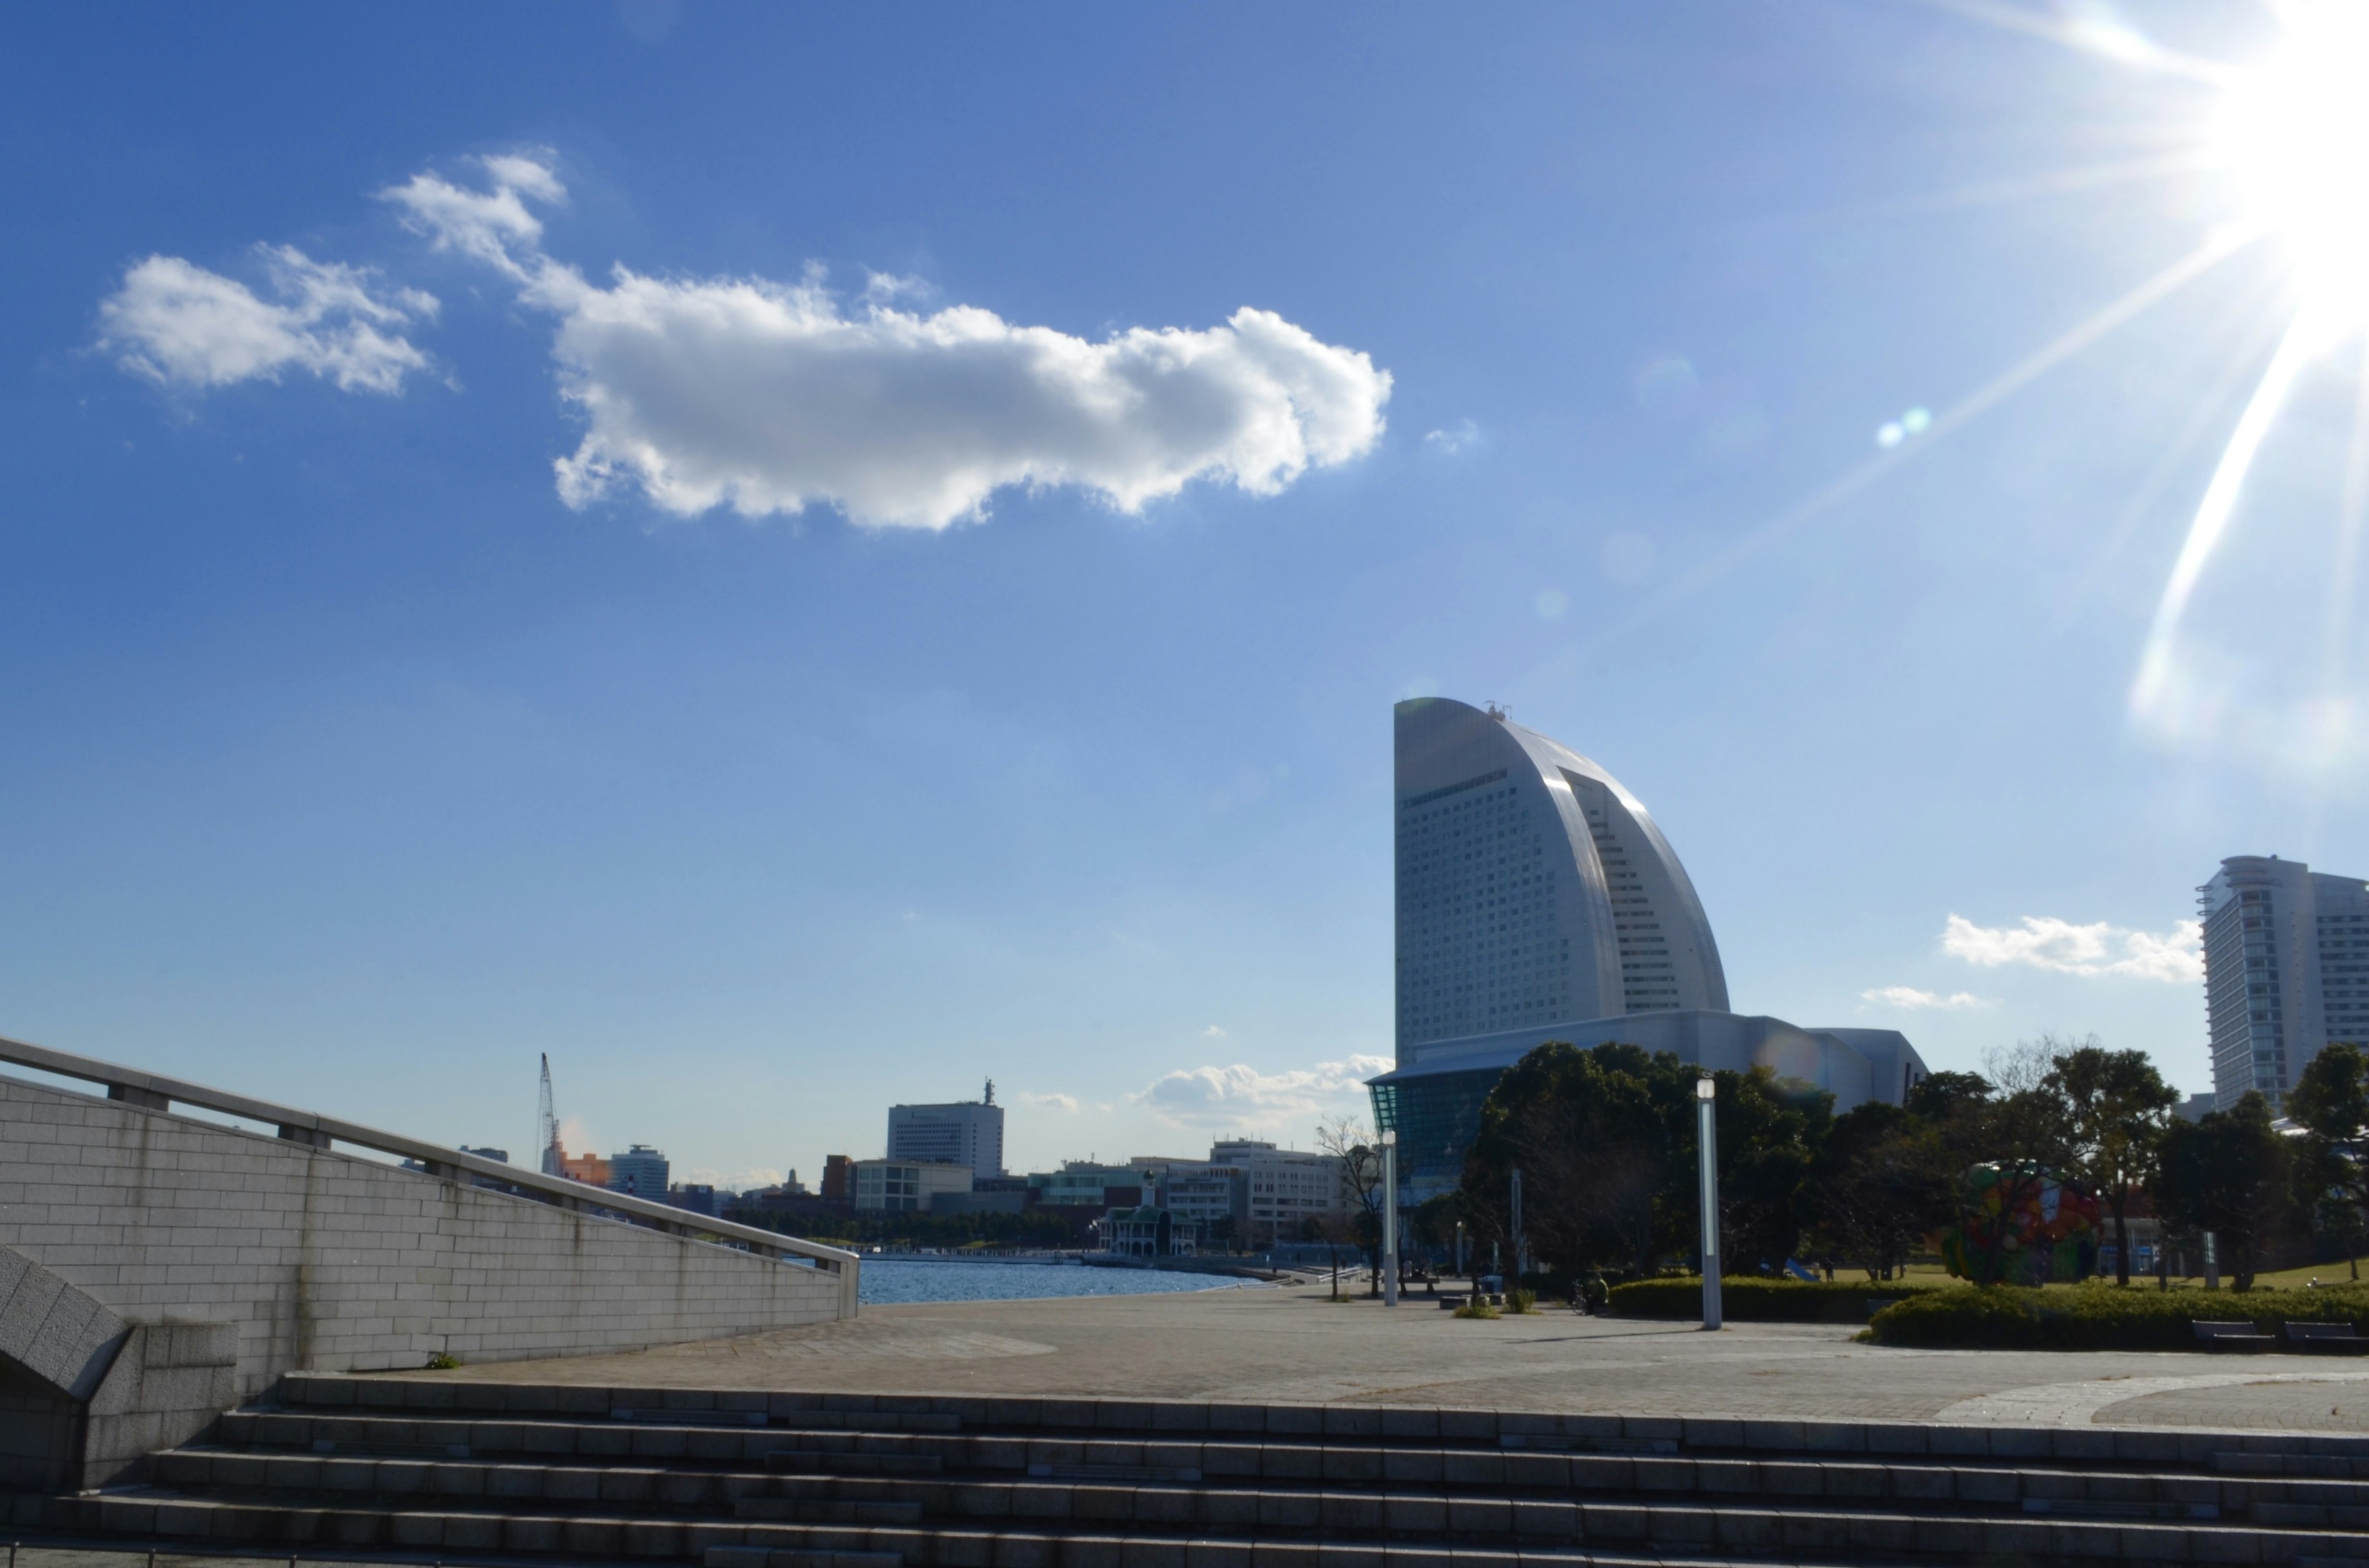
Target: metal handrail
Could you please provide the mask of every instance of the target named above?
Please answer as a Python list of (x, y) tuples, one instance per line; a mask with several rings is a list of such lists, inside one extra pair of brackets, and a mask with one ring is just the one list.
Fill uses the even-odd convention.
[(406, 1137), (93, 1059), (0, 1036), (0, 1061), (106, 1086), (108, 1099), (150, 1111), (166, 1112), (177, 1103), (276, 1126), (279, 1138), (325, 1150), (338, 1142), (419, 1162), (429, 1177), (458, 1182), (467, 1176), (490, 1177), (517, 1189), (520, 1196), (577, 1212), (599, 1212), (692, 1241), (727, 1242), (779, 1262), (796, 1257), (839, 1276), (841, 1318), (856, 1317), (861, 1260), (854, 1253), (727, 1220), (690, 1214), (685, 1210)]

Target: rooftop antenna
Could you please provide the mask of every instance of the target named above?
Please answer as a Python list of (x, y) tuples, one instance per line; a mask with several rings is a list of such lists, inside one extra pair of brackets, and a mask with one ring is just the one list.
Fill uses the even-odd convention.
[(541, 1060), (538, 1114), (538, 1142), (540, 1149), (540, 1168), (544, 1174), (557, 1176), (564, 1173), (562, 1163), (564, 1153), (561, 1145), (547, 1053), (543, 1053)]
[(990, 1076), (985, 1082), (983, 1104), (993, 1105), (993, 1081)]
[(1484, 703), (1484, 710), (1489, 717), (1503, 723), (1508, 716), (1510, 709), (1503, 704), (1493, 701)]

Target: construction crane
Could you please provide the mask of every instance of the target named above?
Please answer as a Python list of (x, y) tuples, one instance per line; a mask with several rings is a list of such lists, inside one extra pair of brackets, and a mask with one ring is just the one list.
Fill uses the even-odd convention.
[(563, 1167), (564, 1150), (561, 1147), (548, 1055), (542, 1054), (538, 1115), (538, 1145), (540, 1149), (540, 1169), (544, 1174), (555, 1176), (566, 1174)]

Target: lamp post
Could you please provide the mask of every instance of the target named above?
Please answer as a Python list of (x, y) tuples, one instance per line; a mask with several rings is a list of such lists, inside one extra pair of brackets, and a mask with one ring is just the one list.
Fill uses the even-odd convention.
[(1708, 1071), (1699, 1078), (1696, 1087), (1698, 1105), (1698, 1136), (1700, 1167), (1702, 1328), (1713, 1332), (1722, 1327), (1721, 1267), (1719, 1239), (1716, 1139), (1714, 1119), (1716, 1083)]
[(1510, 1227), (1513, 1253), (1514, 1288), (1519, 1288), (1521, 1276), (1526, 1272), (1527, 1255), (1523, 1227), (1521, 1171), (1516, 1167), (1510, 1172)]
[(1395, 1129), (1380, 1133), (1383, 1192), (1383, 1227), (1384, 1306), (1397, 1306), (1399, 1294), (1398, 1264), (1396, 1151), (1397, 1139)]

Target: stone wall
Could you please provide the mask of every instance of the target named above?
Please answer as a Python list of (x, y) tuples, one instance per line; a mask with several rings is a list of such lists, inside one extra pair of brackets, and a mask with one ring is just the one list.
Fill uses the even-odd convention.
[(58, 1276), (130, 1323), (212, 1322), (235, 1326), (235, 1397), (249, 1397), (287, 1369), (367, 1370), (419, 1367), (440, 1353), (471, 1363), (617, 1351), (833, 1320), (841, 1299), (837, 1276), (274, 1138), (0, 1077), (0, 1242)]

